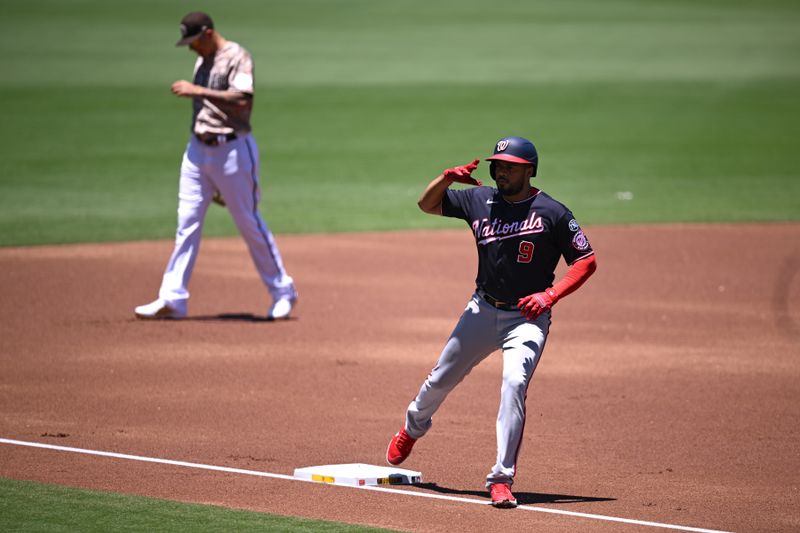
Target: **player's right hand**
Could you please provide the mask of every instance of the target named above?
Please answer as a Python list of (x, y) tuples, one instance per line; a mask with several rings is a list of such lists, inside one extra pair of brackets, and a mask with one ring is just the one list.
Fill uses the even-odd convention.
[(171, 92), (177, 96), (186, 97), (193, 97), (198, 95), (198, 87), (194, 84), (186, 80), (178, 80), (172, 84), (171, 88)]
[(481, 181), (471, 176), (471, 174), (477, 167), (480, 161), (478, 158), (466, 165), (445, 169), (442, 174), (444, 177), (452, 182), (456, 182), (479, 186), (483, 185)]
[(518, 300), (518, 307), (522, 315), (529, 320), (533, 320), (543, 313), (549, 310), (555, 304), (559, 297), (558, 293), (551, 287), (544, 291), (526, 296)]

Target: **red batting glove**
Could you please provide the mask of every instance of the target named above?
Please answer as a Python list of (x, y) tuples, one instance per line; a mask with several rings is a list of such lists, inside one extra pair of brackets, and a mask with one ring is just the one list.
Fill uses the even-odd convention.
[(519, 299), (518, 303), (518, 307), (522, 315), (529, 320), (533, 320), (541, 314), (549, 309), (555, 304), (559, 297), (557, 292), (551, 287), (542, 292), (536, 293)]
[(480, 161), (478, 158), (470, 164), (447, 169), (442, 172), (444, 177), (452, 182), (456, 182), (479, 186), (483, 185), (481, 181), (471, 176), (471, 174), (477, 167)]

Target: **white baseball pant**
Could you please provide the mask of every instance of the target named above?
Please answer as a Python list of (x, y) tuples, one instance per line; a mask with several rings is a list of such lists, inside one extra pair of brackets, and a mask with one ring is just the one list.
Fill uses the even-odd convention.
[(293, 280), (285, 271), (281, 256), (271, 233), (258, 210), (260, 196), (259, 173), (259, 152), (254, 138), (248, 133), (228, 142), (215, 146), (208, 146), (192, 136), (184, 153), (180, 173), (178, 214), (175, 247), (166, 267), (158, 297), (179, 309), (185, 310), (189, 296), (188, 285), (199, 250), (204, 219), (216, 189), (221, 193), (238, 229), (245, 241), (257, 270), (273, 299), (296, 296)]

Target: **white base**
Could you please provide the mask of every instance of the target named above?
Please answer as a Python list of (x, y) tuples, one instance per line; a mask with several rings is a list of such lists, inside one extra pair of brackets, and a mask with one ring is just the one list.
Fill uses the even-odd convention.
[(354, 464), (322, 465), (295, 469), (293, 477), (325, 483), (355, 486), (378, 485), (396, 485), (420, 483), (422, 479), (421, 472), (419, 472), (392, 467), (378, 466), (358, 463)]

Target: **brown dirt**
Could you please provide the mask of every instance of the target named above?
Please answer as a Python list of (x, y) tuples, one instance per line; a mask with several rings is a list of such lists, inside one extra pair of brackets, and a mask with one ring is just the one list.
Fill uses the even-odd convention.
[[(477, 259), (467, 230), (277, 237), (288, 268), (297, 281), (302, 299), (293, 320), (273, 324), (252, 318), (265, 313), (268, 302), (241, 239), (205, 239), (193, 281), (190, 320), (163, 322), (136, 321), (131, 310), (154, 297), (171, 245), (170, 241), (0, 249), (1, 324), (0, 437), (287, 474), (301, 466), (358, 462), (382, 465), (387, 441), (402, 423), (405, 407), (428, 372), (470, 294)], [(587, 232), (598, 254), (599, 272), (578, 292), (557, 305), (548, 346), (529, 393), (527, 429), (514, 489), (521, 503), (547, 508), (733, 531), (797, 531), (800, 524), (800, 224), (762, 225), (685, 225), (589, 228)], [(499, 510), (462, 503), (96, 457), (0, 444), (0, 476), (4, 477), (416, 531), (638, 531), (644, 527), (553, 514)], [(494, 420), (499, 396), (500, 360), (495, 355), (481, 365), (452, 394), (404, 467), (420, 470), (428, 485), (403, 490), (475, 498), (484, 496), (483, 479), (494, 459)]]

